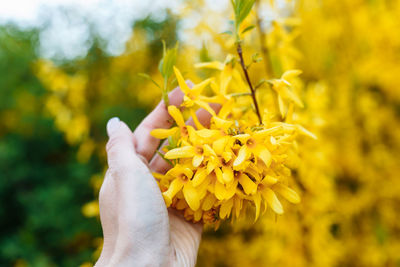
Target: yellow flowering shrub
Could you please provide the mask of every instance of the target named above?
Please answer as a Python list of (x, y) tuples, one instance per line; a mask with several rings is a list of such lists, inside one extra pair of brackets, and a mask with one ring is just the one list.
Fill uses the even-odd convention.
[[(176, 125), (169, 129), (156, 130), (152, 134), (170, 143), (160, 151), (173, 166), (166, 174), (155, 174), (167, 204), (182, 211), (186, 219), (219, 225), (219, 230), (205, 229), (200, 247), (197, 266), (397, 266), (400, 261), (400, 224), (397, 213), (400, 200), (400, 173), (399, 59), (400, 43), (399, 26), (400, 2), (387, 0), (303, 1), (258, 1), (238, 28), (245, 63), (256, 94), (261, 120), (258, 116), (237, 50), (235, 35), (222, 34), (230, 24), (222, 22), (232, 13), (211, 8), (200, 1), (185, 1), (178, 13), (181, 20), (200, 18), (194, 28), (184, 30), (192, 42), (180, 43), (175, 71), (171, 68), (170, 89), (175, 78), (186, 96), (182, 106), (167, 108)], [(50, 68), (54, 74), (46, 73), (47, 63), (38, 63), (38, 76), (49, 89), (46, 107), (69, 142), (80, 145), (90, 139), (97, 147), (92, 151), (89, 144), (81, 151), (91, 151), (104, 160), (104, 139), (99, 138), (96, 119), (100, 117), (99, 112), (89, 113), (90, 103), (84, 96), (78, 108), (67, 99), (80, 99), (92, 89), (99, 96), (92, 102), (99, 103), (94, 110), (99, 111), (105, 104), (116, 105), (128, 99), (135, 105), (141, 105), (151, 109), (164, 93), (151, 82), (136, 76), (137, 72), (146, 72), (160, 85), (165, 77), (156, 71), (156, 64), (142, 34), (136, 31), (122, 56), (111, 58), (107, 77), (98, 70), (65, 75), (61, 88), (46, 80), (59, 75), (55, 66)], [(211, 118), (209, 126), (196, 120), (195, 112), (199, 107), (207, 110)], [(98, 213), (97, 207), (91, 202), (82, 209), (88, 217)], [(91, 181), (97, 193), (101, 183), (101, 173)], [(123, 72), (132, 76), (121, 85), (115, 81), (122, 77)], [(183, 79), (192, 79), (196, 85), (191, 88), (186, 86)], [(74, 121), (80, 123), (78, 128), (68, 128), (64, 124), (73, 125)], [(187, 117), (194, 117), (193, 123), (186, 122)], [(86, 91), (79, 87), (86, 82)], [(241, 33), (251, 25), (256, 27)], [(301, 204), (289, 205), (301, 199)], [(228, 219), (235, 223), (223, 223)]]
[[(297, 193), (287, 186), (291, 170), (286, 166), (290, 158), (290, 150), (294, 149), (297, 134), (314, 135), (299, 125), (281, 121), (280, 115), (270, 113), (264, 105), (263, 119), (260, 125), (255, 110), (235, 98), (251, 96), (246, 93), (247, 87), (240, 88), (242, 92), (232, 93), (230, 86), (232, 75), (225, 72), (232, 72), (231, 60), (222, 70), (217, 80), (208, 79), (189, 88), (178, 69), (173, 68), (181, 90), (184, 92), (184, 100), (181, 106), (188, 110), (194, 122), (194, 126), (185, 123), (183, 115), (177, 107), (169, 106), (167, 110), (178, 126), (168, 129), (154, 129), (152, 135), (161, 139), (168, 138), (170, 143), (165, 148), (164, 158), (174, 166), (165, 174), (154, 174), (160, 184), (167, 207), (171, 206), (184, 211), (185, 217), (195, 222), (216, 223), (229, 217), (237, 219), (248, 204), (255, 206), (257, 219), (263, 207), (264, 212), (268, 205), (276, 214), (283, 214), (283, 209), (276, 193), (293, 203), (299, 203), (300, 199)], [(302, 102), (290, 91), (290, 76), (298, 75), (299, 71), (290, 71), (285, 73), (281, 79), (272, 81), (272, 87), (281, 93), (277, 94), (284, 111), (284, 98), (290, 103), (292, 112), (294, 100), (299, 106)], [(211, 114), (210, 127), (205, 127), (198, 119), (195, 111), (199, 106)], [(214, 94), (205, 97), (202, 93), (209, 84)], [(217, 103), (221, 108), (216, 113), (208, 103)], [(213, 67), (219, 62), (202, 63), (200, 67)], [(286, 114), (286, 120), (291, 120), (292, 114)]]

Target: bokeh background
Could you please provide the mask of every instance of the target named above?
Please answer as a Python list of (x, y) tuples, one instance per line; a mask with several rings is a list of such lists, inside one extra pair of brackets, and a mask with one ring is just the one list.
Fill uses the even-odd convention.
[[(0, 2), (0, 266), (91, 266), (98, 256), (102, 242), (98, 211), (97, 196), (105, 170), (105, 124), (110, 117), (118, 116), (134, 129), (145, 115), (154, 107), (161, 97), (160, 89), (136, 74), (143, 72), (160, 81), (157, 66), (162, 53), (162, 39), (170, 46), (180, 42), (178, 66), (194, 83), (210, 73), (193, 69), (193, 63), (214, 60), (224, 60), (227, 54), (235, 54), (232, 37), (221, 33), (229, 29), (232, 15), (228, 1), (116, 1), (90, 0), (24, 1)], [(306, 105), (296, 118), (319, 137), (317, 141), (304, 139), (299, 144), (301, 164), (293, 167), (294, 187), (302, 196), (302, 203), (297, 206), (284, 204), (286, 213), (278, 217), (268, 213), (256, 223), (250, 218), (235, 225), (225, 224), (218, 230), (208, 229), (204, 233), (197, 266), (400, 266), (400, 0), (327, 0), (269, 1), (259, 0), (247, 23), (258, 26), (246, 34), (244, 45), (246, 58), (258, 51), (264, 60), (251, 67), (252, 80), (278, 78), (286, 70), (295, 68), (303, 70), (300, 96)]]

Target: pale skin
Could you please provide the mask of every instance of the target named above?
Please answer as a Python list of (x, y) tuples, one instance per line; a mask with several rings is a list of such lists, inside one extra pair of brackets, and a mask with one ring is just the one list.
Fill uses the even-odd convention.
[[(198, 249), (201, 238), (202, 224), (194, 224), (185, 220), (180, 213), (166, 207), (160, 190), (151, 172), (165, 173), (169, 169), (169, 165), (156, 153), (160, 141), (149, 134), (152, 130), (158, 128), (170, 128), (172, 120), (164, 103), (161, 103), (151, 112), (133, 132), (129, 128), (125, 123), (116, 118), (111, 119), (107, 125), (107, 131), (109, 138), (106, 148), (109, 167), (107, 171), (99, 194), (100, 216), (104, 238), (103, 250), (95, 266), (99, 267), (106, 266), (194, 266), (196, 262)], [(170, 105), (179, 106), (183, 98), (183, 93), (177, 88), (169, 94)], [(199, 120), (205, 124), (209, 121), (210, 116), (205, 110), (198, 110), (197, 115)]]

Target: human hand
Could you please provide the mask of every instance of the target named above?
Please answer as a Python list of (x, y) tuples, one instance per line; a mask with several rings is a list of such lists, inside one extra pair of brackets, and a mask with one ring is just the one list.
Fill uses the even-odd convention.
[[(160, 190), (151, 172), (166, 172), (170, 166), (155, 152), (159, 145), (159, 140), (149, 135), (152, 130), (158, 128), (169, 128), (171, 124), (171, 118), (164, 103), (162, 101), (142, 122), (133, 133), (128, 126), (117, 118), (111, 119), (107, 125), (109, 140), (106, 147), (109, 167), (99, 194), (100, 216), (104, 238), (102, 253), (95, 266), (195, 266), (203, 225), (188, 222), (179, 214), (173, 210), (167, 209)], [(171, 105), (179, 106), (183, 98), (182, 92), (177, 88), (171, 92), (169, 96)], [(199, 110), (197, 114), (199, 120), (206, 124), (211, 117), (205, 110)]]

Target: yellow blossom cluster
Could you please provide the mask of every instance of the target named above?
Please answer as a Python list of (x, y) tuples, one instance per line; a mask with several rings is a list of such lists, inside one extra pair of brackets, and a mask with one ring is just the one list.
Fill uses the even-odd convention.
[[(163, 148), (166, 153), (162, 156), (173, 166), (166, 174), (154, 174), (158, 181), (167, 206), (182, 210), (186, 219), (196, 222), (201, 221), (207, 224), (219, 224), (221, 220), (239, 218), (249, 204), (255, 207), (255, 219), (259, 218), (260, 210), (265, 211), (269, 207), (277, 214), (283, 214), (283, 208), (278, 195), (293, 203), (300, 203), (300, 196), (287, 185), (291, 172), (287, 165), (290, 153), (296, 145), (296, 137), (300, 134), (316, 137), (300, 125), (279, 120), (280, 116), (265, 109), (261, 125), (252, 107), (237, 101), (237, 97), (250, 97), (250, 95), (230, 92), (233, 74), (232, 60), (227, 60), (225, 64), (219, 62), (201, 63), (197, 67), (221, 69), (218, 79), (207, 79), (190, 88), (186, 83), (180, 71), (174, 67), (175, 76), (185, 96), (181, 107), (190, 114), (194, 124), (186, 123), (180, 109), (174, 106), (168, 106), (168, 111), (177, 125), (169, 129), (158, 129), (151, 131), (153, 136), (162, 139), (168, 139), (169, 144)], [(277, 91), (280, 109), (287, 119), (292, 117), (294, 103), (302, 107), (301, 101), (291, 89), (289, 79), (301, 73), (296, 70), (286, 72), (281, 78), (271, 82), (273, 88)], [(211, 116), (209, 126), (205, 127), (200, 121), (195, 112), (198, 107), (206, 110)], [(217, 112), (211, 108), (210, 103), (219, 104)], [(209, 85), (212, 93), (205, 96), (205, 89)], [(285, 109), (286, 102), (290, 105), (291, 109)], [(246, 92), (246, 86), (240, 90)], [(242, 79), (239, 74), (236, 79)]]

